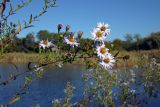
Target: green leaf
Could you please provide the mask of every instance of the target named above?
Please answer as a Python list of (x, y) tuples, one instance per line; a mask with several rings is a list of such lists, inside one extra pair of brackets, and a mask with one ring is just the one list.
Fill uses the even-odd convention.
[(13, 9), (11, 2), (10, 5), (10, 12), (14, 10)]
[(32, 76), (29, 76), (25, 77), (25, 83), (27, 84), (32, 82)]
[(45, 6), (46, 8), (48, 4), (48, 0), (44, 0), (45, 4)]
[(29, 0), (29, 2), (32, 2), (32, 0)]
[(32, 13), (30, 16), (29, 24), (33, 23), (32, 22)]
[(112, 91), (109, 91), (109, 95), (113, 94), (112, 93)]
[(24, 21), (24, 27), (28, 26), (27, 25), (26, 21)]
[(18, 26), (21, 27), (21, 24), (19, 20), (18, 21)]
[(9, 106), (16, 102), (20, 100), (22, 98), (19, 96), (17, 96), (14, 98), (10, 101), (9, 101), (7, 105), (9, 105)]

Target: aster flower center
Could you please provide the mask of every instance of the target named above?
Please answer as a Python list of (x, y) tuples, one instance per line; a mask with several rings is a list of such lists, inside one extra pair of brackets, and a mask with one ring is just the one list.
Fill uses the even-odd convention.
[(43, 43), (44, 45), (48, 45), (48, 41), (44, 41)]
[(107, 64), (111, 61), (109, 60), (111, 59), (107, 58), (102, 61)]
[(68, 41), (69, 40), (71, 42), (75, 42), (75, 41), (74, 37), (69, 37)]
[(101, 29), (101, 31), (105, 31), (107, 29), (106, 26), (102, 26)]
[(107, 48), (103, 47), (101, 48), (100, 49), (100, 53), (105, 54), (106, 53), (106, 49)]
[(99, 30), (99, 31), (96, 32), (96, 36), (99, 38), (102, 37), (103, 33), (103, 32)]

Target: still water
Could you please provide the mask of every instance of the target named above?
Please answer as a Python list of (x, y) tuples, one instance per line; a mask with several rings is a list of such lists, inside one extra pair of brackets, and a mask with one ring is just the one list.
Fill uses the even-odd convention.
[[(12, 107), (31, 107), (36, 104), (40, 104), (41, 106), (42, 107), (51, 107), (52, 105), (52, 100), (55, 98), (63, 98), (65, 95), (64, 90), (68, 81), (72, 83), (76, 88), (75, 87), (74, 94), (73, 103), (78, 100), (82, 98), (84, 81), (83, 80), (81, 76), (85, 68), (85, 67), (77, 65), (72, 66), (70, 65), (66, 65), (62, 68), (55, 67), (48, 70), (44, 75), (44, 77), (33, 81), (29, 88), (29, 91), (24, 95), (22, 99), (14, 104), (13, 105)], [(18, 78), (14, 81), (5, 86), (0, 86), (0, 104), (5, 104), (11, 99), (15, 92), (17, 92), (23, 84), (25, 79), (25, 75)], [(13, 74), (17, 72), (13, 66), (14, 65), (0, 65), (0, 77), (1, 75), (0, 81), (5, 80), (11, 73)], [(26, 70), (27, 70), (27, 65), (18, 65), (19, 72)]]
[[(37, 104), (40, 104), (41, 107), (52, 107), (52, 100), (55, 98), (59, 98), (57, 99), (64, 98), (65, 94), (64, 91), (67, 82), (70, 82), (76, 87), (74, 91), (74, 97), (72, 101), (72, 103), (73, 103), (79, 100), (83, 97), (84, 85), (85, 82), (84, 81), (82, 77), (83, 74), (86, 69), (84, 66), (76, 65), (66, 65), (61, 68), (55, 67), (50, 68), (44, 75), (43, 77), (33, 81), (29, 88), (28, 92), (24, 95), (23, 95), (21, 100), (13, 104), (11, 107), (32, 107)], [(0, 88), (0, 105), (6, 104), (12, 97), (21, 87), (24, 84), (25, 78), (26, 75), (22, 75), (24, 76), (18, 77), (15, 81), (11, 81), (8, 85), (4, 86), (1, 85)], [(19, 71), (16, 71), (15, 67), (12, 65), (1, 64), (0, 67), (0, 81), (2, 81), (8, 78), (10, 74), (14, 74), (19, 72), (26, 71), (28, 70), (27, 65), (28, 64), (25, 64), (17, 65)], [(157, 93), (157, 97), (152, 99), (148, 99), (145, 94), (139, 97), (140, 98), (147, 101), (147, 103), (140, 106), (147, 107), (160, 107), (160, 95), (158, 91)], [(143, 87), (144, 84), (142, 84), (139, 89), (138, 91), (140, 92), (144, 90)], [(117, 105), (118, 107), (118, 102)]]

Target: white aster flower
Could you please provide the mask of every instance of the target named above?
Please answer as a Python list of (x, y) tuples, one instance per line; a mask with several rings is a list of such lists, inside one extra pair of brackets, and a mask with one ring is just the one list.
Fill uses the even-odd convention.
[(132, 89), (130, 91), (131, 93), (135, 93), (137, 91)]
[(70, 44), (68, 45), (75, 47), (73, 46), (78, 46), (79, 45), (74, 37), (75, 36), (68, 36), (70, 37), (65, 37), (64, 40), (66, 44)]
[(42, 72), (44, 70), (43, 67), (38, 67), (34, 70), (37, 71), (41, 71)]
[(60, 103), (61, 102), (57, 99), (56, 99), (52, 101), (52, 104), (56, 103)]
[(94, 40), (103, 40), (107, 37), (105, 37), (105, 32), (100, 30), (99, 28), (97, 28), (93, 29), (93, 31), (91, 33), (93, 37)]
[(103, 68), (108, 69), (112, 69), (113, 65), (114, 67), (115, 60), (113, 56), (109, 53), (108, 54), (107, 53), (103, 59), (102, 57), (100, 64)]
[(97, 26), (100, 30), (105, 32), (105, 35), (109, 35), (110, 33), (110, 29), (108, 29), (109, 25), (104, 23), (99, 22), (99, 23), (96, 24), (99, 26)]
[(131, 78), (131, 82), (135, 82), (135, 78)]
[(123, 82), (123, 85), (128, 86), (129, 84), (129, 82)]
[(54, 45), (52, 43), (47, 40), (43, 40), (41, 41), (40, 41), (39, 45), (40, 49), (42, 46), (43, 49), (48, 48), (52, 45)]
[(104, 46), (106, 45), (101, 45), (103, 46), (97, 47), (96, 51), (97, 49), (97, 53), (100, 58), (106, 57), (104, 56), (108, 53), (109, 49)]

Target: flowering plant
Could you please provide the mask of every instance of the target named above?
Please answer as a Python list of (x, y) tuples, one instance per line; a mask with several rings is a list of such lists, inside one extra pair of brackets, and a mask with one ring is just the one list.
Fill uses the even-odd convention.
[[(0, 82), (0, 85), (6, 86), (7, 84), (11, 83), (12, 80), (16, 80), (19, 76), (26, 74), (24, 83), (20, 90), (14, 94), (10, 101), (9, 101), (3, 106), (7, 107), (12, 105), (16, 102), (22, 99), (28, 90), (30, 85), (32, 81), (38, 78), (43, 78), (44, 74), (52, 64), (62, 68), (64, 64), (69, 63), (73, 64), (74, 62), (78, 61), (82, 63), (87, 66), (87, 71), (82, 76), (85, 81), (85, 87), (83, 95), (83, 99), (72, 104), (71, 100), (74, 96), (74, 92), (75, 88), (72, 83), (68, 82), (64, 91), (67, 97), (60, 99), (62, 100), (56, 99), (52, 100), (53, 107), (70, 107), (74, 106), (78, 107), (97, 106), (103, 107), (108, 106), (114, 107), (118, 105), (127, 106), (136, 106), (140, 103), (135, 99), (139, 94), (134, 87), (130, 87), (136, 82), (138, 82), (136, 75), (138, 73), (131, 69), (128, 73), (125, 68), (124, 72), (129, 74), (127, 76), (122, 74), (118, 74), (118, 70), (112, 69), (112, 68), (116, 67), (116, 63), (119, 59), (123, 59), (124, 64), (129, 57), (130, 56), (118, 57), (119, 51), (113, 55), (114, 52), (111, 52), (112, 49), (108, 47), (105, 43), (107, 37), (110, 33), (109, 25), (104, 23), (99, 22), (95, 28), (91, 31), (92, 39), (86, 39), (86, 42), (82, 37), (84, 32), (80, 31), (78, 32), (76, 37), (74, 32), (70, 32), (70, 26), (66, 25), (65, 33), (61, 32), (64, 26), (63, 24), (58, 24), (57, 27), (58, 33), (55, 35), (58, 35), (57, 39), (53, 41), (48, 38), (40, 41), (38, 45), (40, 58), (38, 63), (36, 62), (28, 62), (27, 66), (28, 70), (23, 72), (19, 72), (14, 75), (10, 75), (10, 77)], [(24, 20), (24, 24), (23, 26), (19, 20), (18, 24), (12, 23), (8, 24), (6, 19), (23, 7), (29, 4), (33, 0), (29, 0), (17, 6), (18, 7), (14, 10), (11, 4), (10, 9), (8, 16), (3, 14), (5, 10), (7, 1), (3, 0), (0, 7), (0, 13), (1, 17), (0, 26), (0, 46), (1, 54), (3, 54), (5, 49), (14, 39), (22, 30), (31, 27), (33, 27), (32, 22), (37, 20), (37, 18), (44, 14), (49, 7), (55, 7), (55, 0), (45, 0), (45, 5), (42, 11), (38, 15), (34, 16), (31, 14), (28, 22)], [(160, 81), (159, 70), (160, 72), (159, 66), (154, 59), (151, 63), (141, 64), (142, 67), (140, 67), (141, 71), (147, 71), (141, 73), (144, 81), (144, 87), (149, 94), (149, 96), (155, 96), (154, 89), (155, 84), (152, 82)], [(18, 67), (14, 64), (12, 64), (16, 69), (18, 72)], [(119, 91), (113, 91), (117, 89)], [(147, 59), (146, 57), (142, 60)], [(138, 71), (136, 67), (134, 68)], [(155, 72), (157, 75), (155, 76)]]

